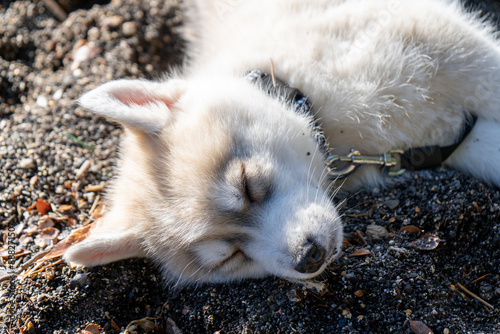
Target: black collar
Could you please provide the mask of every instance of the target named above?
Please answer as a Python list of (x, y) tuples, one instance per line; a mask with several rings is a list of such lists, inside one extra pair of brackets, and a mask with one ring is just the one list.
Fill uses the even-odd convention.
[(320, 152), (324, 155), (328, 152), (328, 148), (326, 139), (323, 130), (315, 118), (311, 102), (297, 89), (289, 86), (280, 80), (267, 73), (264, 73), (258, 70), (254, 70), (247, 73), (245, 77), (251, 82), (259, 86), (264, 91), (271, 96), (278, 98), (282, 102), (291, 106), (294, 111), (301, 115), (306, 116), (309, 120), (309, 127), (313, 137), (318, 145)]
[(411, 148), (405, 151), (401, 156), (401, 167), (409, 171), (413, 171), (426, 169), (430, 169), (441, 166), (444, 161), (459, 147), (472, 130), (478, 118), (472, 115), (469, 119), (466, 119), (462, 134), (454, 144), (447, 146), (437, 146), (439, 145), (415, 148)]

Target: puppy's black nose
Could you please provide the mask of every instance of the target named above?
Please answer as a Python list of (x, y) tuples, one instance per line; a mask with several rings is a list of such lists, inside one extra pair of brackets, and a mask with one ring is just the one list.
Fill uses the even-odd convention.
[(303, 246), (304, 250), (303, 255), (298, 264), (295, 268), (295, 270), (301, 273), (313, 273), (319, 270), (323, 263), (324, 263), (325, 257), (326, 252), (324, 248), (320, 246), (313, 242), (308, 242)]

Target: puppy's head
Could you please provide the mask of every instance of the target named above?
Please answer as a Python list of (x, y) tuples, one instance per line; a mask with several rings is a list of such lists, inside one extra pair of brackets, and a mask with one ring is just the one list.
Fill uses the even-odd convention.
[(162, 83), (139, 81), (114, 81), (85, 94), (80, 101), (82, 105), (121, 123), (126, 132), (121, 151), (119, 174), (109, 195), (110, 209), (85, 241), (70, 248), (64, 256), (68, 261), (85, 265), (95, 265), (135, 256), (148, 256), (161, 266), (167, 280), (174, 283), (221, 282), (271, 274), (292, 280), (311, 278), (321, 273), (340, 249), (342, 233), (339, 217), (330, 199), (322, 154), (310, 131), (311, 120), (306, 116), (297, 114), (288, 106), (271, 97), (244, 79), (224, 78), (201, 78), (193, 80), (172, 80)]

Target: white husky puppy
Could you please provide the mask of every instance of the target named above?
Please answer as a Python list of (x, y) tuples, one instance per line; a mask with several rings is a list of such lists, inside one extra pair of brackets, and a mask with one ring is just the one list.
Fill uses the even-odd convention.
[[(167, 281), (174, 283), (221, 282), (271, 274), (293, 280), (311, 278), (320, 274), (339, 251), (342, 243), (341, 222), (331, 198), (331, 178), (327, 175), (321, 141), (310, 115), (296, 111), (290, 101), (249, 80), (248, 72), (266, 73), (299, 90), (313, 105), (312, 112), (323, 129), (331, 154), (346, 155), (353, 148), (366, 155), (379, 155), (389, 150), (451, 145), (460, 138), (468, 121), (478, 118), (470, 134), (445, 162), (447, 166), (466, 172), (500, 187), (500, 46), (489, 25), (464, 12), (456, 2), (429, 0), (412, 1), (380, 0), (274, 0), (218, 1), (200, 0), (189, 8), (189, 60), (181, 74), (161, 82), (121, 80), (108, 83), (84, 95), (80, 100), (81, 105), (122, 124), (125, 129), (118, 175), (109, 194), (109, 210), (84, 242), (71, 247), (64, 256), (69, 262), (91, 266), (131, 257), (148, 256), (160, 265)], [(378, 167), (362, 167), (346, 181), (345, 188), (379, 184), (384, 178)]]

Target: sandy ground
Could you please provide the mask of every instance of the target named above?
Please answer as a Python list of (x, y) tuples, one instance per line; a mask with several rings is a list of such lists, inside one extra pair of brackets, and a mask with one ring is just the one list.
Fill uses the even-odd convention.
[[(436, 333), (500, 333), (500, 191), (454, 171), (437, 170), (408, 174), (395, 180), (390, 187), (351, 195), (342, 207), (347, 240), (342, 257), (321, 277), (328, 288), (322, 295), (277, 278), (245, 281), (239, 284), (207, 285), (180, 291), (163, 286), (158, 271), (146, 260), (129, 260), (91, 269), (71, 268), (57, 258), (43, 263), (29, 261), (55, 244), (64, 242), (71, 230), (94, 221), (102, 207), (103, 190), (112, 178), (121, 129), (75, 105), (75, 100), (84, 92), (114, 78), (154, 78), (181, 62), (183, 43), (178, 31), (184, 17), (175, 0), (156, 1), (122, 0), (91, 6), (87, 1), (59, 1), (68, 6), (69, 16), (60, 20), (39, 1), (0, 1), (0, 237), (0, 333), (76, 333), (87, 327), (88, 332), (122, 333), (132, 321), (142, 319), (128, 328), (133, 333), (417, 333), (418, 320)], [(415, 249), (409, 244), (429, 232), (440, 239), (439, 247), (426, 251)], [(477, 5), (495, 15), (499, 12), (498, 3), (478, 0)], [(483, 302), (466, 293), (462, 286), (480, 298)]]

